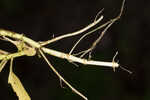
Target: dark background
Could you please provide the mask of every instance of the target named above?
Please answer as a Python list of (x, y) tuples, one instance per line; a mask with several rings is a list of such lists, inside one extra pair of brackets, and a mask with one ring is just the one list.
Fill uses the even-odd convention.
[[(119, 51), (118, 59), (122, 65), (133, 72), (133, 74), (130, 74), (118, 68), (115, 73), (111, 68), (95, 66), (86, 66), (79, 64), (80, 67), (77, 67), (65, 60), (50, 56), (47, 56), (55, 68), (77, 89), (89, 98), (89, 100), (150, 100), (150, 77), (149, 79), (150, 72), (150, 68), (149, 64), (150, 60), (150, 41), (149, 37), (150, 31), (149, 32), (150, 24), (150, 0), (126, 0), (126, 2), (123, 14), (120, 20), (115, 23), (108, 31), (103, 38), (101, 42), (97, 46), (97, 48), (93, 51), (92, 58), (93, 59), (105, 61), (111, 61), (116, 51)], [(54, 36), (58, 36), (69, 32), (73, 32), (86, 26), (93, 21), (97, 13), (103, 8), (105, 8), (103, 12), (104, 18), (102, 24), (108, 20), (118, 15), (121, 6), (122, 0), (52, 0), (0, 0), (0, 28), (1, 28), (16, 32), (21, 33), (37, 41), (42, 41), (50, 39)], [(17, 76), (19, 77), (25, 88), (33, 100), (84, 100), (75, 94), (68, 88), (62, 89), (60, 86), (58, 77), (54, 74), (43, 59), (41, 59), (37, 56), (33, 57), (24, 57), (16, 58), (14, 62), (14, 70)], [(0, 74), (0, 100), (16, 100), (16, 95), (8, 84), (9, 62), (5, 67), (5, 68)], [(81, 35), (78, 36), (64, 39), (50, 45), (47, 47), (57, 50), (68, 53), (71, 48), (76, 41)], [(101, 31), (97, 31), (84, 40), (77, 48), (75, 52), (82, 50), (87, 49), (96, 38)], [(10, 44), (1, 41), (0, 48), (6, 50), (10, 51), (14, 51), (14, 46)]]

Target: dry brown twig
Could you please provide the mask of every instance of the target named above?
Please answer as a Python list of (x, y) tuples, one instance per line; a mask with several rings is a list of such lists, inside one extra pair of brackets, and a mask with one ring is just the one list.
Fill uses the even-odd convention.
[[(106, 32), (114, 22), (115, 22), (121, 17), (124, 6), (125, 0), (123, 0), (123, 1), (120, 13), (117, 17), (105, 23), (91, 31), (83, 35), (76, 43), (68, 54), (58, 51), (44, 47), (44, 46), (62, 39), (80, 34), (88, 30), (100, 22), (103, 18), (103, 16), (97, 19), (97, 15), (93, 23), (90, 24), (86, 27), (78, 31), (59, 36), (47, 41), (41, 42), (37, 42), (21, 34), (0, 29), (0, 36), (2, 39), (3, 40), (9, 41), (9, 42), (14, 44), (18, 49), (18, 51), (14, 53), (7, 52), (3, 50), (0, 50), (0, 62), (1, 60), (0, 67), (0, 72), (4, 67), (8, 60), (11, 60), (9, 82), (16, 93), (19, 99), (20, 100), (30, 100), (30, 98), (25, 90), (22, 85), (21, 82), (17, 76), (13, 73), (12, 68), (12, 63), (14, 58), (22, 56), (33, 56), (37, 54), (38, 51), (49, 66), (62, 82), (63, 82), (75, 93), (83, 98), (83, 99), (88, 100), (86, 96), (85, 96), (76, 89), (61, 76), (58, 71), (54, 68), (50, 62), (46, 57), (44, 53), (46, 53), (50, 55), (58, 57), (58, 58), (67, 59), (68, 61), (81, 63), (87, 65), (93, 65), (102, 66), (111, 67), (114, 69), (119, 67), (119, 65), (118, 63), (114, 61), (116, 54), (114, 57), (112, 62), (97, 61), (89, 59), (87, 59), (89, 60), (83, 58), (85, 54), (89, 53), (89, 58), (90, 58), (92, 50), (93, 50), (100, 41)], [(72, 53), (75, 48), (80, 42), (83, 38), (96, 31), (103, 28), (104, 27), (105, 27), (100, 36), (95, 41), (90, 48), (84, 51), (78, 53), (82, 55), (79, 57), (75, 56), (75, 54), (72, 55)], [(16, 82), (17, 84), (13, 83)]]

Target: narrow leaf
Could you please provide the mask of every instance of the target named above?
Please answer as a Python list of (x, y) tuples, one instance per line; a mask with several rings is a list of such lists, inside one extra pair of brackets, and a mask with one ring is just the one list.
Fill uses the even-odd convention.
[(7, 60), (2, 60), (0, 64), (0, 73), (6, 64), (7, 62)]
[(18, 95), (19, 100), (31, 100), (30, 96), (28, 94), (24, 88), (20, 80), (19, 79), (12, 70), (12, 65), (13, 61), (11, 58), (10, 70), (8, 79), (8, 83), (11, 84), (12, 88), (13, 88), (14, 92), (16, 92), (17, 97)]

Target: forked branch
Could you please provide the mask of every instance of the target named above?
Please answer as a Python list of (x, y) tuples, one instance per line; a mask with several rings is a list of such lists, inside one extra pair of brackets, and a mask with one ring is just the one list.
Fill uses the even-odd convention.
[(58, 72), (51, 64), (42, 51), (39, 49), (40, 53), (49, 66), (53, 71), (60, 79), (60, 82), (62, 80), (72, 91), (80, 96), (86, 100), (88, 100), (87, 97), (86, 97), (81, 93), (77, 90), (64, 79)]
[[(87, 97), (85, 96), (76, 89), (61, 76), (55, 68), (51, 65), (50, 61), (46, 58), (45, 53), (59, 58), (65, 59), (69, 60), (68, 61), (81, 63), (85, 65), (90, 65), (103, 66), (110, 67), (114, 69), (119, 67), (119, 64), (113, 60), (111, 61), (113, 62), (97, 61), (90, 59), (84, 59), (84, 55), (88, 53), (89, 53), (90, 57), (92, 51), (100, 41), (106, 32), (113, 23), (119, 19), (122, 14), (123, 9), (125, 0), (123, 0), (123, 1), (120, 13), (119, 14), (116, 18), (112, 19), (109, 21), (97, 27), (91, 31), (90, 31), (85, 34), (78, 40), (69, 53), (65, 53), (48, 48), (44, 47), (46, 45), (50, 44), (50, 43), (58, 41), (58, 40), (73, 36), (80, 34), (87, 31), (91, 28), (98, 24), (103, 18), (103, 16), (102, 16), (86, 27), (82, 29), (75, 32), (70, 33), (56, 37), (50, 40), (43, 42), (37, 42), (21, 34), (1, 29), (0, 30), (0, 39), (7, 41), (13, 44), (17, 47), (18, 51), (14, 53), (11, 53), (0, 49), (0, 62), (1, 60), (0, 67), (0, 72), (4, 67), (8, 60), (11, 60), (11, 67), (10, 67), (12, 70), (12, 62), (14, 58), (22, 56), (34, 56), (39, 52), (43, 58), (47, 63), (49, 66), (62, 82), (63, 82), (75, 93), (80, 96), (84, 99), (87, 100)], [(72, 53), (75, 48), (80, 42), (83, 38), (96, 31), (103, 28), (105, 28), (104, 29), (99, 37), (95, 41), (90, 48), (84, 51), (80, 52), (81, 56), (79, 57), (76, 56), (72, 54)], [(10, 76), (12, 80), (9, 79), (9, 82), (12, 86), (14, 90), (17, 94), (20, 99), (21, 100), (23, 100), (19, 90), (17, 85), (14, 84), (14, 81), (17, 81), (18, 84), (22, 84), (21, 83), (18, 77), (10, 70)], [(29, 98), (28, 95), (25, 90), (22, 85), (19, 85), (22, 90), (27, 96)], [(26, 100), (30, 100), (31, 99), (26, 99)]]

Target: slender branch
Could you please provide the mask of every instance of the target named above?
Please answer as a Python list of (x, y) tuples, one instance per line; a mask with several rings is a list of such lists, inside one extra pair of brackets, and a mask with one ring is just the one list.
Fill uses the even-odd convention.
[(112, 67), (117, 67), (115, 68), (119, 67), (119, 64), (115, 62), (109, 62), (97, 61), (84, 59), (71, 55), (57, 51), (50, 49), (46, 48), (42, 47), (44, 48), (40, 48), (42, 49), (44, 53), (48, 53), (49, 54), (60, 58), (69, 60), (69, 61), (81, 63), (87, 65), (95, 65), (99, 66)]
[(103, 16), (101, 16), (101, 17), (92, 23), (90, 24), (86, 27), (75, 32), (70, 33), (56, 37), (50, 40), (46, 41), (40, 44), (43, 46), (51, 43), (62, 39), (65, 38), (77, 35), (82, 33), (91, 28), (100, 22), (103, 18)]
[(0, 55), (7, 54), (9, 53), (5, 51), (0, 49)]
[(64, 79), (58, 72), (51, 64), (42, 51), (39, 49), (40, 53), (49, 66), (53, 71), (60, 79), (61, 80), (74, 92), (83, 98), (83, 99), (88, 100), (87, 97), (86, 97), (81, 93), (77, 90)]
[(113, 22), (109, 24), (108, 25), (104, 30), (103, 30), (101, 34), (98, 38), (98, 39), (95, 40), (95, 42), (93, 42), (92, 46), (83, 53), (80, 57), (82, 57), (86, 54), (92, 51), (100, 41), (104, 35), (105, 33), (108, 29), (113, 23)]
[[(123, 0), (122, 5), (120, 11), (120, 12), (117, 17), (114, 18), (110, 20), (96, 28), (89, 32), (83, 35), (74, 45), (70, 51), (69, 54), (71, 54), (75, 48), (80, 42), (82, 40), (84, 40), (82, 39), (94, 32), (104, 27), (106, 27), (102, 32), (100, 36), (98, 38), (92, 45), (89, 49), (84, 51), (83, 55), (80, 56), (82, 57), (87, 53), (93, 50), (97, 44), (98, 43), (99, 43), (102, 38), (103, 37), (105, 33), (112, 24), (118, 20), (119, 20), (122, 14), (125, 2), (125, 0)], [(95, 19), (96, 21), (98, 14), (99, 16), (99, 12), (100, 13), (103, 11), (103, 8), (100, 12), (99, 11)]]
[(19, 40), (23, 41), (31, 46), (32, 47), (39, 48), (42, 46), (37, 42), (36, 42), (33, 40), (21, 34), (20, 34), (13, 32), (2, 29), (0, 29), (0, 36), (5, 36), (13, 38), (17, 40)]
[(20, 57), (21, 56), (25, 56), (27, 54), (23, 51), (19, 52), (7, 54), (0, 55), (0, 60), (7, 59), (5, 60), (10, 60), (12, 58)]
[[(49, 54), (56, 57), (66, 59), (70, 61), (75, 62), (81, 63), (87, 65), (95, 65), (100, 66), (113, 67), (117, 67), (115, 68), (119, 67), (119, 64), (115, 62), (107, 62), (97, 61), (82, 59), (78, 57), (71, 55), (58, 51), (51, 49), (43, 47), (41, 47), (40, 43), (37, 42), (27, 37), (20, 34), (8, 31), (3, 30), (0, 30), (0, 36), (6, 36), (16, 39), (20, 40), (24, 39), (22, 40), (27, 44), (29, 45), (24, 45), (29, 47), (27, 48), (26, 46), (27, 50), (26, 48), (25, 51), (23, 51), (11, 54), (6, 55), (2, 55), (0, 56), (0, 60), (4, 59), (5, 58), (9, 59), (13, 57), (18, 57), (26, 55), (28, 56), (34, 56), (36, 52), (34, 51), (37, 49), (41, 48), (41, 50), (45, 53)], [(31, 54), (30, 52), (31, 50)], [(33, 51), (33, 55), (32, 54)], [(7, 33), (8, 32), (8, 35)]]

